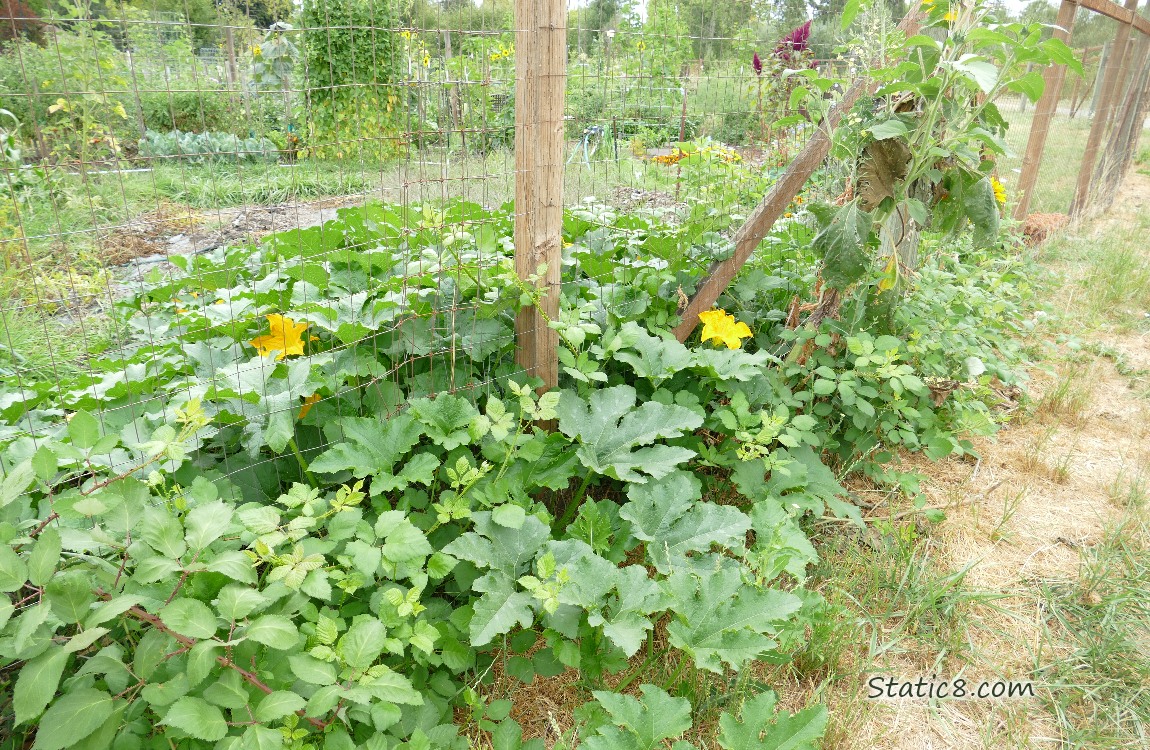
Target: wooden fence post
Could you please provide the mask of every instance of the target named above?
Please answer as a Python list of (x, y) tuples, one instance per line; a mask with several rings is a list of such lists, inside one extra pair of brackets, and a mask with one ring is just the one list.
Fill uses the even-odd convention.
[(566, 57), (566, 7), (563, 0), (515, 0), (516, 45), (515, 136), (515, 268), (520, 279), (526, 280), (544, 266), (541, 305), (521, 309), (516, 320), (516, 361), (526, 372), (543, 380), (543, 391), (558, 385), (558, 333), (547, 323), (558, 318), (561, 274), (564, 104)]
[(1098, 108), (1095, 112), (1079, 172), (1075, 195), (1069, 211), (1072, 217), (1078, 217), (1085, 211), (1090, 201), (1090, 189), (1096, 161), (1102, 140), (1109, 128), (1123, 85), (1121, 75), (1130, 54), (1128, 44), (1139, 0), (1126, 0), (1124, 7), (1130, 14), (1129, 20), (1119, 23), (1102, 82)]
[[(1043, 152), (1052, 119), (1057, 110), (1066, 66), (1053, 64), (1044, 71), (1044, 86), (1043, 93), (1035, 109), (1028, 137), (1027, 145), (1022, 164), (1018, 187), (1018, 203), (1015, 208), (1014, 218), (1022, 221), (1028, 213), (1042, 160)], [(1077, 0), (1062, 0), (1055, 24), (1058, 28), (1053, 36), (1068, 43), (1073, 29), (1077, 7)]]
[(1150, 35), (1140, 34), (1138, 39), (1131, 41), (1132, 50), (1120, 80), (1127, 82), (1124, 88), (1120, 88), (1122, 95), (1116, 109), (1114, 124), (1108, 141), (1101, 151), (1095, 170), (1091, 189), (1097, 198), (1103, 201), (1112, 200), (1128, 168), (1132, 155), (1137, 149), (1138, 137), (1142, 131), (1145, 118), (1143, 107), (1143, 94), (1150, 69), (1147, 62), (1150, 51)]

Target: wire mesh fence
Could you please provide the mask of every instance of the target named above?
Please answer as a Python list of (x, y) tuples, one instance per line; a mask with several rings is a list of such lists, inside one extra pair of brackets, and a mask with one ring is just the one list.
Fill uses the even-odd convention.
[(1097, 46), (1079, 42), (1081, 70), (1068, 77), (1061, 65), (1045, 70), (1043, 98), (1032, 108), (1021, 97), (1000, 102), (1001, 110), (1012, 125), (1008, 142), (1018, 158), (1009, 165), (1017, 176), (1019, 196), (1015, 216), (1023, 220), (1029, 212), (1068, 214), (1077, 219), (1107, 209), (1131, 163), (1145, 127), (1150, 96), (1147, 91), (1150, 22), (1135, 13), (1129, 4), (1124, 8), (1112, 3), (1096, 3), (1080, 8), (1076, 3), (1062, 2), (1057, 20), (1060, 37), (1070, 41), (1094, 39), (1106, 40)]
[[(198, 450), (218, 452), (227, 477), (247, 491), (287, 486), (338, 437), (329, 427), (347, 415), (393, 413), (404, 403), (448, 392), (477, 404), (490, 383), (529, 377), (514, 359), (515, 311), (525, 290), (514, 269), (516, 41), (523, 33), (509, 17), (468, 11), (401, 20), (388, 3), (306, 3), (288, 18), (254, 18), (237, 10), (198, 20), (183, 12), (74, 4), (41, 14), (12, 3), (0, 61), (4, 117), (6, 192), (0, 231), (4, 278), (0, 363), (7, 387), (0, 408), (16, 458), (57, 427), (60, 410), (97, 413), (103, 429), (146, 442), (152, 428), (199, 398), (219, 428)], [(815, 60), (803, 33), (779, 44), (751, 34), (693, 36), (671, 16), (623, 19), (608, 28), (586, 26), (572, 7), (563, 124), (564, 283), (582, 286), (583, 318), (592, 321), (609, 307), (645, 305), (637, 277), (683, 257), (701, 268), (730, 253), (732, 234), (815, 128), (791, 100), (806, 71), (846, 71), (849, 59)], [(830, 169), (819, 172), (795, 204), (844, 189)], [(674, 296), (692, 291), (684, 278), (654, 292)], [(100, 459), (125, 468), (137, 459), (124, 453)]]
[[(388, 2), (351, 1), (306, 3), (282, 18), (232, 10), (197, 19), (184, 12), (74, 4), (43, 15), (11, 3), (0, 64), (4, 114), (6, 199), (0, 224), (4, 279), (0, 363), (7, 385), (0, 408), (9, 432), (31, 451), (62, 409), (99, 411), (106, 430), (145, 433), (144, 424), (200, 397), (221, 427), (207, 450), (261, 457), (225, 472), (248, 487), (283, 487), (338, 438), (329, 427), (347, 415), (394, 412), (413, 399), (455, 392), (474, 404), (493, 382), (529, 378), (515, 358), (516, 310), (529, 293), (515, 264), (516, 160), (517, 41), (533, 31), (488, 8), (434, 6), (420, 17), (404, 17)], [(818, 129), (801, 104), (809, 72), (852, 80), (875, 50), (834, 54), (810, 39), (810, 26), (697, 33), (661, 5), (602, 24), (576, 3), (567, 12), (561, 163), (563, 284), (575, 290), (549, 324), (594, 325), (612, 308), (642, 315), (652, 295), (687, 299), (700, 274), (681, 274), (644, 289), (653, 269), (708, 267), (732, 254), (734, 233)], [(1068, 205), (1091, 124), (1110, 52), (1101, 48), (1054, 111), (1034, 200), (1042, 209)], [(832, 200), (847, 189), (843, 171), (830, 162), (815, 171), (783, 215), (784, 224), (812, 199)], [(1014, 96), (1001, 103), (1022, 154), (1035, 109)], [(868, 37), (880, 41), (894, 24), (879, 15)], [(767, 265), (789, 263), (766, 242), (759, 251)], [(1130, 83), (1115, 101), (1134, 98), (1139, 86)]]

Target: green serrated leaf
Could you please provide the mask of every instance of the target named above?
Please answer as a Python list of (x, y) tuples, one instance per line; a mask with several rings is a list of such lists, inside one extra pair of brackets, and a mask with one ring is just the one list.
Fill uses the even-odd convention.
[(233, 509), (221, 500), (194, 507), (187, 515), (185, 519), (186, 534), (185, 538), (188, 548), (194, 550), (201, 550), (205, 548), (225, 533), (231, 524), (233, 516)]
[(13, 691), (12, 703), (17, 725), (31, 721), (41, 714), (55, 695), (69, 655), (67, 651), (57, 646), (49, 646), (48, 650), (25, 664), (21, 669)]
[(432, 441), (449, 451), (470, 441), (469, 428), (472, 421), (478, 414), (474, 406), (464, 398), (447, 394), (434, 399), (424, 398), (413, 400), (410, 404), (410, 409), (423, 426), (426, 434)]
[(322, 686), (335, 684), (337, 677), (336, 669), (334, 665), (323, 661), (307, 654), (294, 654), (289, 657), (289, 664), (296, 677), (305, 682)]
[[(620, 517), (632, 523), (632, 534), (646, 543), (648, 558), (660, 573), (668, 574), (675, 568), (691, 567), (690, 553), (708, 551), (714, 543), (735, 550), (742, 548), (746, 533), (751, 527), (751, 520), (738, 509), (700, 501), (702, 490), (700, 481), (692, 473), (676, 471), (645, 485), (633, 485), (627, 489), (629, 501), (620, 511)], [(704, 561), (701, 567), (714, 568), (713, 562)]]
[(238, 621), (268, 605), (272, 601), (255, 589), (238, 584), (229, 584), (220, 590), (215, 603), (218, 611), (225, 620)]
[(165, 625), (177, 633), (191, 638), (202, 639), (214, 636), (219, 626), (218, 619), (207, 604), (191, 598), (177, 598), (161, 609), (158, 614)]
[(299, 642), (299, 635), (298, 630), (291, 620), (281, 615), (264, 615), (249, 624), (243, 631), (242, 636), (277, 650), (287, 650), (292, 648)]
[(68, 423), (68, 434), (73, 446), (82, 450), (87, 450), (95, 446), (100, 437), (100, 426), (96, 418), (86, 411), (81, 410), (73, 414)]
[(302, 697), (291, 691), (277, 690), (264, 696), (254, 710), (255, 719), (259, 721), (268, 722), (277, 720), (304, 708), (306, 702)]
[[(249, 726), (241, 737), (240, 746), (243, 750), (278, 750), (284, 746), (285, 740), (283, 733), (271, 728), (259, 726)], [(331, 746), (329, 741), (326, 746)]]
[(0, 509), (19, 498), (30, 485), (35, 481), (36, 475), (30, 459), (18, 463), (9, 469), (0, 484)]
[(113, 711), (113, 699), (108, 693), (92, 688), (77, 688), (67, 693), (51, 704), (39, 721), (33, 750), (61, 750), (78, 742), (94, 732), (102, 726)]
[(43, 529), (37, 537), (27, 560), (28, 570), (28, 579), (33, 585), (42, 586), (49, 581), (54, 573), (59, 562), (62, 545), (61, 538), (58, 528), (54, 525), (49, 525)]
[(195, 738), (208, 741), (218, 741), (227, 735), (228, 729), (225, 719), (220, 709), (201, 698), (190, 696), (184, 696), (171, 705), (160, 724), (174, 727)]
[(312, 472), (329, 473), (350, 470), (354, 476), (362, 478), (371, 475), (391, 475), (396, 462), (408, 452), (419, 440), (422, 429), (412, 414), (405, 412), (386, 420), (352, 417), (341, 419), (337, 426), (335, 445), (315, 458), (309, 467)]
[(140, 524), (141, 538), (158, 553), (173, 559), (178, 559), (188, 550), (184, 537), (184, 531), (178, 519), (164, 508), (147, 508)]
[(54, 614), (67, 622), (83, 622), (90, 610), (92, 604), (95, 600), (95, 595), (92, 591), (92, 580), (91, 575), (79, 570), (75, 570), (56, 575), (44, 587), (45, 594)]
[(383, 651), (386, 629), (380, 621), (372, 618), (363, 618), (354, 623), (340, 640), (337, 649), (343, 661), (351, 668), (362, 672), (372, 665)]
[(0, 592), (14, 592), (20, 590), (28, 580), (28, 572), (27, 563), (24, 558), (20, 556), (7, 544), (0, 544)]
[(601, 727), (599, 733), (587, 738), (585, 744), (588, 750), (651, 750), (662, 745), (664, 740), (678, 737), (692, 726), (690, 701), (685, 698), (673, 698), (655, 685), (640, 685), (641, 698), (607, 691), (595, 691), (593, 695), (611, 717), (614, 726)]
[(828, 715), (825, 706), (812, 706), (794, 714), (776, 710), (777, 697), (773, 692), (767, 691), (746, 702), (742, 707), (740, 714), (743, 721), (738, 721), (732, 713), (724, 712), (720, 714), (718, 744), (726, 750), (815, 750), (826, 729)]
[(672, 645), (692, 655), (699, 668), (722, 674), (724, 662), (736, 670), (778, 645), (771, 636), (785, 619), (800, 609), (801, 599), (787, 592), (743, 585), (741, 570), (724, 568), (710, 574), (704, 581), (689, 573), (675, 573), (669, 577), (667, 589), (673, 600), (670, 608), (675, 617), (668, 626), (669, 639)]
[(470, 639), (473, 646), (479, 647), (491, 642), (496, 636), (509, 632), (517, 625), (523, 627), (530, 627), (534, 620), (533, 597), (526, 592), (503, 591), (486, 593), (474, 603), (474, 612), (470, 625)]

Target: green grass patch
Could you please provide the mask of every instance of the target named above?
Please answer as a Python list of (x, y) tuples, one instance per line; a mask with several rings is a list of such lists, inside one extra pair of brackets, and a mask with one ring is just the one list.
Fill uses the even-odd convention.
[(1050, 687), (1051, 709), (1062, 727), (1067, 748), (1124, 748), (1143, 747), (1150, 730), (1150, 623), (1150, 531), (1144, 518), (1133, 514), (1108, 530), (1101, 543), (1085, 551), (1078, 582), (1050, 581), (1041, 586), (1041, 600), (1046, 617), (1045, 639), (1054, 658), (1039, 670), (1037, 678)]

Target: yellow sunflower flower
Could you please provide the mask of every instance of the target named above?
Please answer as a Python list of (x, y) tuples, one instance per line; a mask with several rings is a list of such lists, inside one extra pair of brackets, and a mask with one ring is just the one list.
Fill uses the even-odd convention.
[(746, 323), (736, 321), (735, 317), (722, 310), (716, 309), (699, 314), (699, 319), (704, 325), (701, 335), (703, 341), (713, 340), (726, 345), (730, 349), (737, 349), (741, 347), (743, 339), (749, 338), (753, 335)]
[(1007, 201), (1007, 196), (1005, 187), (997, 178), (992, 176), (991, 179), (991, 183), (995, 198), (999, 204), (1005, 204)]
[(301, 334), (309, 327), (307, 323), (297, 324), (291, 319), (279, 314), (270, 314), (266, 316), (270, 325), (270, 333), (257, 337), (249, 342), (252, 346), (256, 348), (261, 356), (266, 356), (273, 352), (277, 352), (276, 359), (281, 360), (288, 355), (304, 355), (304, 342)]

